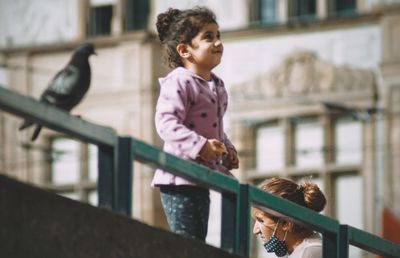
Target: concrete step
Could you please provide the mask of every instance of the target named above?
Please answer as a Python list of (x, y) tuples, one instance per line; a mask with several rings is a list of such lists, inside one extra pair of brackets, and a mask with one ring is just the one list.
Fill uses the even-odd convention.
[(13, 179), (0, 175), (0, 257), (5, 258), (136, 258), (231, 258), (239, 258), (239, 256), (228, 253), (222, 250), (191, 239), (185, 238), (167, 231), (147, 225), (117, 213), (72, 200), (24, 183), (19, 182)]

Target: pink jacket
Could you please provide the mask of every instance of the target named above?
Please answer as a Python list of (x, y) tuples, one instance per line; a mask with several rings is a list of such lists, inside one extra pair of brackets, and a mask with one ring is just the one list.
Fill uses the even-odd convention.
[[(208, 162), (202, 161), (198, 158), (198, 154), (208, 139), (217, 139), (223, 142), (227, 148), (230, 148), (236, 151), (235, 148), (229, 140), (223, 130), (223, 116), (226, 111), (228, 102), (226, 89), (222, 80), (212, 73), (212, 77), (215, 83), (214, 91), (210, 89), (207, 81), (183, 67), (179, 67), (170, 72), (166, 77), (159, 79), (160, 85), (160, 94), (157, 102), (155, 118), (155, 123), (157, 132), (164, 142), (163, 150), (184, 159), (194, 161), (211, 169), (219, 171), (228, 175), (232, 175), (225, 167), (219, 164), (219, 160)], [(152, 186), (163, 185), (175, 185), (194, 184), (158, 168), (152, 182)]]

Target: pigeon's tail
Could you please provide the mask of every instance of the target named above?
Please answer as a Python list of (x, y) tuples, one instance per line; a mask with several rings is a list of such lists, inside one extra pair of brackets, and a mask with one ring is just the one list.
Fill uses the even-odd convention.
[(38, 125), (35, 127), (35, 128), (34, 132), (31, 138), (31, 141), (35, 141), (37, 138), (41, 130), (42, 126)]
[(23, 130), (33, 125), (34, 123), (30, 121), (26, 120), (25, 120), (21, 126), (19, 127), (19, 131)]

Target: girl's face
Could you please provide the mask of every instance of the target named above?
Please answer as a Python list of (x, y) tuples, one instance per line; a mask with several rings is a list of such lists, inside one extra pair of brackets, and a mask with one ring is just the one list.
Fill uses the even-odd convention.
[(258, 235), (261, 239), (264, 242), (268, 241), (271, 237), (273, 233), (277, 223), (260, 210), (255, 210), (253, 218), (255, 219), (255, 223), (253, 229), (253, 234)]
[(203, 27), (199, 32), (192, 40), (191, 44), (187, 47), (190, 54), (191, 62), (197, 69), (206, 71), (210, 71), (220, 63), (222, 58), (223, 50), (223, 46), (220, 38), (220, 34), (218, 25), (214, 23), (210, 23), (203, 26)]

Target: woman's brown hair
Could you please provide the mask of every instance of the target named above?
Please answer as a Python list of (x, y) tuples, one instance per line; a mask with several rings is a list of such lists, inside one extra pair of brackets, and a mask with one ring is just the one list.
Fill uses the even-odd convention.
[[(290, 179), (278, 177), (274, 177), (266, 180), (262, 182), (259, 186), (260, 189), (264, 191), (275, 195), (288, 200), (317, 212), (321, 212), (324, 208), (326, 204), (326, 199), (323, 193), (316, 184), (308, 180), (303, 183), (299, 184), (294, 181)], [(307, 230), (307, 229), (301, 226), (294, 224), (291, 231), (296, 233)]]

